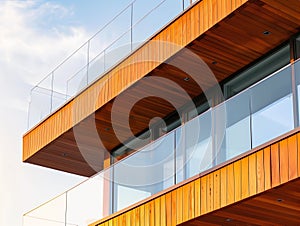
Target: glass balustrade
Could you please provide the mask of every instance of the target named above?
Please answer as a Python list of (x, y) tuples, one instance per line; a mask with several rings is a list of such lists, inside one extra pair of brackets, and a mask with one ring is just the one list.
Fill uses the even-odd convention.
[(37, 85), (31, 91), (31, 100), (29, 105), (28, 124), (28, 129), (32, 128), (62, 106), (68, 101), (105, 74), (108, 71), (140, 46), (165, 25), (196, 1), (184, 0), (177, 1), (169, 0), (159, 0), (151, 1), (135, 0), (126, 7), (92, 37), (57, 67)]
[(151, 196), (173, 185), (203, 172), (219, 164), (223, 163), (291, 130), (298, 126), (297, 121), (299, 117), (300, 69), (300, 60), (287, 66), (220, 104), (210, 109), (154, 141), (148, 144), (136, 152), (117, 162), (107, 169), (97, 174), (69, 191), (24, 215), (24, 226), (47, 225), (51, 226), (68, 225), (87, 225), (120, 210)]

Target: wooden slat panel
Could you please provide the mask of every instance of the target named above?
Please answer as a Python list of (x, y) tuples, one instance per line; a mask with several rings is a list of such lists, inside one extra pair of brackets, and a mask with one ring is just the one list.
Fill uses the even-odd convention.
[(209, 174), (207, 177), (207, 189), (206, 187), (207, 191), (207, 211), (209, 212), (213, 210), (214, 208), (214, 178), (213, 174)]
[[(164, 196), (161, 196), (160, 201), (160, 225), (162, 226), (166, 226), (167, 224), (167, 218), (166, 213), (167, 209), (166, 204), (167, 206), (166, 199), (166, 195), (162, 195)], [(170, 205), (171, 205), (171, 203), (167, 204)]]
[[(257, 194), (257, 174), (258, 176), (256, 169), (257, 171), (257, 164), (256, 153), (255, 153), (249, 156), (249, 183), (249, 196), (253, 196), (253, 195)], [(263, 152), (261, 151), (260, 151), (261, 153)]]
[(148, 201), (147, 203), (145, 203), (144, 208), (145, 216), (144, 214), (145, 226), (150, 226), (150, 204)]
[(296, 178), (298, 174), (297, 173), (297, 157), (298, 159), (297, 150), (297, 137), (298, 136), (294, 135), (290, 137), (289, 137), (287, 141), (288, 143), (288, 154), (289, 164), (288, 162), (289, 170), (289, 180), (295, 179)]
[(165, 196), (165, 200), (167, 201), (165, 201), (166, 215), (166, 225), (168, 226), (172, 226), (172, 196), (170, 191), (169, 194), (168, 192)]
[(242, 196), (242, 181), (241, 164), (242, 166), (241, 161), (238, 161), (233, 164), (234, 170), (234, 201), (236, 202), (240, 200), (241, 200)]
[(182, 187), (182, 222), (184, 222), (188, 220), (189, 218), (189, 208), (191, 200), (190, 201), (189, 192), (189, 184), (188, 184)]
[(155, 221), (154, 219), (155, 224), (153, 225), (161, 225), (161, 211), (160, 207), (161, 203), (160, 205), (161, 202), (160, 197), (158, 199), (157, 197), (154, 201), (154, 205), (155, 203), (154, 208), (155, 212), (153, 213), (155, 213), (154, 215)]
[(195, 211), (195, 216), (200, 216), (201, 212), (201, 186), (200, 179), (196, 179), (198, 180), (195, 180), (194, 184), (195, 194), (195, 208), (194, 213)]
[(227, 186), (227, 167), (225, 167), (220, 170), (220, 191), (221, 199), (220, 203), (221, 207), (223, 207), (227, 205), (227, 197), (228, 193)]
[(183, 188), (181, 187), (176, 190), (176, 224), (179, 224), (183, 222), (183, 190), (182, 192)]
[(300, 175), (300, 134), (297, 134), (297, 144), (298, 154), (297, 152), (298, 156), (298, 163), (297, 161), (298, 165), (298, 178)]
[(188, 220), (191, 219), (193, 219), (195, 216), (195, 189), (194, 184), (195, 186), (194, 182), (190, 183), (189, 184), (189, 201), (190, 199), (189, 206), (189, 211)]
[(271, 145), (271, 183), (272, 187), (278, 186), (280, 183), (280, 175), (279, 160), (280, 162), (279, 155), (279, 147), (278, 143)]
[(176, 209), (177, 203), (177, 191), (175, 190), (171, 192), (172, 201), (172, 205), (171, 209), (172, 213), (172, 220), (171, 225), (173, 226), (177, 225), (177, 207)]
[[(240, 183), (241, 189), (241, 198), (243, 199), (249, 196), (249, 157), (245, 157), (247, 158), (242, 159), (241, 164), (241, 185)], [(239, 169), (237, 168), (234, 169), (237, 170)], [(237, 173), (235, 170), (235, 175)], [(238, 189), (237, 186), (236, 189)], [(237, 183), (238, 185), (238, 182)]]
[(234, 202), (235, 198), (235, 192), (234, 175), (234, 168), (233, 164), (231, 164), (227, 166), (227, 193), (228, 191), (227, 196), (227, 204), (230, 204)]
[(280, 165), (280, 183), (286, 183), (288, 181), (289, 175), (289, 167), (288, 152), (287, 139), (285, 139), (281, 141), (279, 145), (279, 149)]
[(265, 190), (270, 189), (272, 184), (272, 180), (271, 167), (271, 149), (270, 147), (266, 147), (263, 151), (264, 155), (264, 171), (265, 183), (264, 181), (265, 186)]
[(201, 201), (200, 199), (201, 203), (200, 206), (201, 214), (204, 214), (208, 212), (207, 201), (207, 192), (208, 194), (207, 187), (207, 178), (209, 177), (205, 176), (201, 178)]
[(221, 177), (220, 179), (221, 175), (220, 170), (213, 172), (213, 197), (214, 203), (213, 208), (215, 209), (219, 209), (221, 206)]
[(265, 179), (264, 162), (264, 151), (260, 151), (256, 153), (256, 157), (257, 165), (256, 163), (257, 183), (257, 192), (259, 193), (265, 190)]

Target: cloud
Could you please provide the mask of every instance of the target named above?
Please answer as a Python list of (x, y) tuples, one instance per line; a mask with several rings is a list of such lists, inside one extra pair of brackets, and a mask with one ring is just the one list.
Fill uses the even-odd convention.
[[(8, 94), (11, 90), (11, 85), (15, 85), (28, 88), (34, 85), (76, 49), (84, 43), (90, 35), (83, 27), (72, 25), (72, 9), (68, 9), (61, 5), (47, 2), (37, 1), (0, 1), (0, 81), (1, 92)], [(20, 97), (24, 100), (24, 92), (21, 97), (17, 90), (26, 91), (22, 89), (15, 89), (11, 93), (10, 97)], [(8, 100), (6, 98), (0, 100), (3, 101)]]
[[(63, 188), (68, 187), (75, 181), (75, 177), (66, 176), (46, 169), (37, 171), (37, 167), (35, 168), (21, 163), (22, 142), (21, 141), (22, 135), (26, 130), (26, 123), (30, 89), (35, 85), (48, 73), (90, 37), (92, 35), (77, 23), (78, 18), (75, 20), (72, 8), (67, 8), (61, 5), (50, 2), (46, 2), (39, 0), (26, 0), (22, 1), (4, 0), (0, 0), (0, 145), (0, 183), (4, 186), (0, 186), (0, 225), (21, 225), (22, 219), (22, 214), (24, 211), (34, 207), (34, 199), (37, 204), (44, 197), (51, 197), (49, 193), (53, 194)], [(49, 188), (49, 183), (55, 184), (61, 188), (59, 190), (54, 187)], [(26, 178), (29, 178), (33, 181), (31, 185)], [(33, 184), (38, 182), (38, 187)], [(34, 176), (39, 172), (39, 176)]]

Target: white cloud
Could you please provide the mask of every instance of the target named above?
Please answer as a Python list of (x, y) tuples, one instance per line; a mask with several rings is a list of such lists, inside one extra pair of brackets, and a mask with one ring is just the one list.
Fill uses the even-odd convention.
[(46, 200), (62, 190), (68, 188), (73, 184), (78, 182), (80, 178), (28, 165), (21, 162), (22, 144), (22, 136), (26, 129), (27, 109), (29, 97), (30, 89), (50, 71), (83, 43), (87, 40), (90, 35), (85, 29), (72, 23), (73, 11), (58, 4), (50, 3), (39, 1), (2, 1), (0, 3), (0, 185), (0, 225), (21, 225), (22, 219), (22, 215), (24, 211), (34, 207), (43, 200)]
[[(67, 26), (71, 19), (65, 15), (71, 15), (72, 12), (60, 5), (49, 3), (41, 3), (37, 1), (5, 1), (0, 3), (0, 53), (0, 64), (5, 66), (11, 71), (17, 70), (17, 75), (25, 81), (34, 84), (53, 68), (57, 65), (67, 56), (71, 53), (87, 40), (90, 35), (82, 27)], [(60, 24), (53, 22), (51, 18), (60, 18)], [(67, 25), (64, 25), (64, 17)], [(14, 66), (13, 70), (8, 66)], [(4, 75), (0, 71), (0, 76)], [(42, 21), (47, 21), (47, 24)], [(42, 28), (41, 24), (45, 25)]]

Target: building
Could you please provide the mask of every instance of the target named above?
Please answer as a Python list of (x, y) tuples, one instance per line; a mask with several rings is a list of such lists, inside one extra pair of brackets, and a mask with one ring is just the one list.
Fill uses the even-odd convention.
[[(89, 177), (87, 181), (44, 205), (26, 214), (24, 218), (37, 221), (42, 225), (82, 225), (101, 226), (126, 225), (300, 225), (300, 135), (299, 131), (300, 71), (300, 0), (204, 0), (195, 2), (148, 40), (137, 48), (132, 44), (128, 47), (132, 52), (127, 57), (108, 69), (101, 78), (89, 83), (89, 71), (98, 67), (88, 64), (82, 74), (87, 76), (87, 87), (24, 135), (23, 161)], [(51, 109), (56, 98), (52, 80)], [(128, 34), (132, 40), (133, 35), (131, 29)], [(124, 52), (119, 50), (114, 56)], [(112, 62), (119, 61), (111, 57)]]

